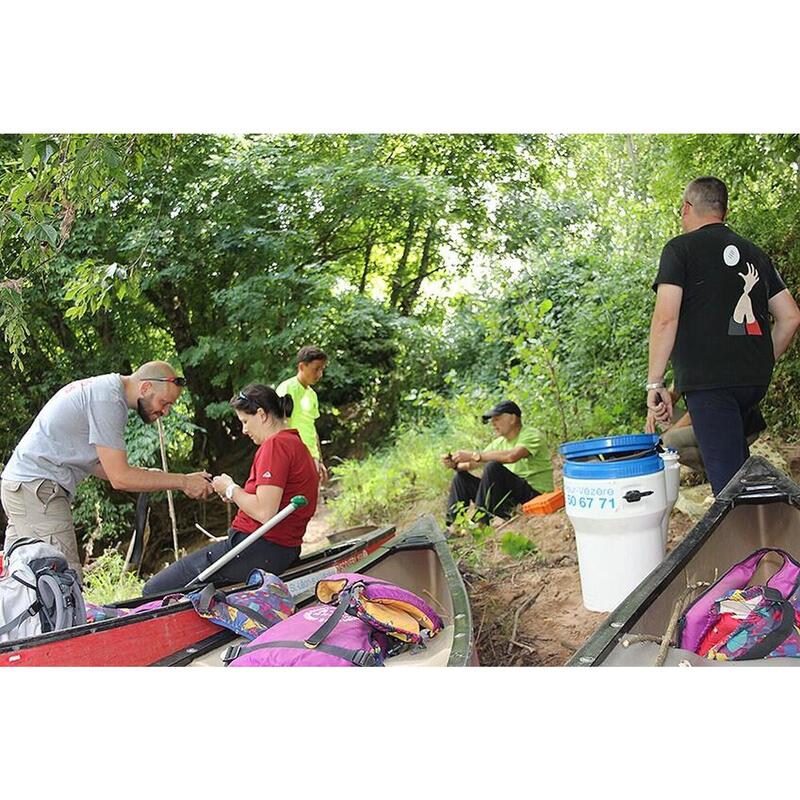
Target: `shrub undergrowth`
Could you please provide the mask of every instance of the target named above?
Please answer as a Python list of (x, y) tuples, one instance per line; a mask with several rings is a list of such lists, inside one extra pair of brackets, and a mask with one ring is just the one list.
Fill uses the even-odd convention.
[(107, 605), (111, 603), (136, 597), (141, 595), (144, 582), (131, 572), (123, 571), (124, 559), (120, 553), (113, 549), (106, 549), (85, 571), (84, 597), (87, 601), (97, 605)]

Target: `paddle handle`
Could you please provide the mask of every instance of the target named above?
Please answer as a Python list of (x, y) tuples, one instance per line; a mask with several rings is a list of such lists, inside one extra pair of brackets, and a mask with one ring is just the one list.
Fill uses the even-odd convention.
[(263, 524), (243, 540), (197, 576), (185, 588), (187, 589), (206, 580), (213, 574), (243, 551), (267, 532), (291, 514), (298, 508), (307, 505), (307, 500), (302, 494), (292, 498), (290, 502), (274, 516)]

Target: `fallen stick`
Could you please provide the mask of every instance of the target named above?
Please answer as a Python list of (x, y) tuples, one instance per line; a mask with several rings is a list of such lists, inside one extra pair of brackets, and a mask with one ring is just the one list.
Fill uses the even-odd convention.
[(124, 562), (122, 570), (123, 575), (127, 571), (130, 564), (130, 560), (132, 556), (136, 535), (136, 531), (135, 529), (131, 537), (129, 545)]
[(620, 642), (621, 646), (626, 648), (633, 644), (646, 642), (662, 644), (663, 637), (661, 636), (645, 634), (631, 634), (623, 637)]
[(480, 635), (482, 631), (486, 616), (487, 612), (487, 609), (484, 609), (481, 620), (475, 640), (476, 644), (480, 641)]
[(210, 539), (214, 542), (222, 541), (227, 537), (217, 537), (212, 534), (199, 524), (195, 522), (195, 527)]
[(428, 596), (428, 600), (429, 599), (433, 606), (438, 606), (437, 610), (442, 617), (447, 617), (448, 615), (447, 610), (441, 601), (436, 598), (431, 592), (426, 589), (422, 589), (422, 593)]
[(510, 639), (510, 643), (507, 652), (510, 656), (512, 650), (514, 639), (515, 641), (519, 620), (521, 615), (528, 607), (532, 605), (544, 589), (544, 583), (536, 594), (530, 597), (520, 605), (515, 613), (512, 631)]
[(521, 515), (517, 514), (505, 521), (501, 524), (495, 527), (493, 525), (495, 531), (497, 532), (501, 531), (511, 524), (519, 519)]
[(678, 598), (674, 606), (670, 621), (662, 639), (660, 648), (653, 666), (663, 666), (670, 646), (672, 637), (677, 627), (680, 616), (684, 608), (685, 603), (697, 589), (710, 586), (710, 583), (701, 581), (694, 584), (687, 586)]

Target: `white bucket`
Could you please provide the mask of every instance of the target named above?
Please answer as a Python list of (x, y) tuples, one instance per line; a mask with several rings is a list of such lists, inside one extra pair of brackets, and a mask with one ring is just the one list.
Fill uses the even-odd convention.
[(680, 465), (679, 456), (676, 450), (670, 448), (664, 452), (659, 454), (664, 464), (664, 470), (667, 506), (662, 521), (662, 531), (665, 548), (667, 540), (670, 515), (678, 497), (680, 484)]
[[(614, 610), (665, 557), (665, 538), (662, 526), (668, 507), (664, 463), (654, 451), (656, 437), (644, 443), (652, 449), (627, 457), (623, 445), (632, 441), (631, 449), (635, 451), (644, 435), (562, 444), (562, 453), (568, 457), (564, 467), (564, 485), (566, 512), (575, 530), (583, 605), (589, 610), (604, 612)], [(597, 441), (605, 446), (597, 450), (604, 460), (593, 459), (591, 448)]]

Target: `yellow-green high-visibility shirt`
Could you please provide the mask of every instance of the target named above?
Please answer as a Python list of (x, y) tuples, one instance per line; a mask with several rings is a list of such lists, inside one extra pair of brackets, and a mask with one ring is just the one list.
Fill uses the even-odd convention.
[(299, 381), (296, 375), (280, 383), (275, 392), (280, 396), (290, 395), (294, 403), (292, 415), (287, 420), (287, 424), (292, 428), (297, 429), (302, 440), (314, 458), (319, 459), (320, 455), (315, 426), (315, 420), (320, 416), (317, 395), (311, 386), (305, 388)]
[(523, 426), (516, 439), (510, 441), (501, 436), (493, 440), (484, 450), (490, 451), (503, 450), (511, 450), (518, 446), (524, 446), (528, 451), (529, 455), (516, 462), (502, 465), (512, 472), (525, 480), (536, 490), (541, 493), (553, 491), (554, 485), (550, 456), (545, 439), (537, 430), (531, 427)]

